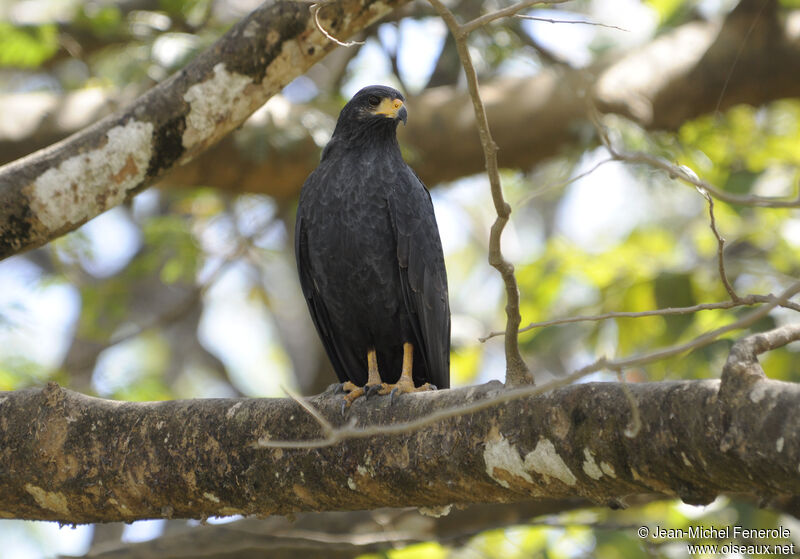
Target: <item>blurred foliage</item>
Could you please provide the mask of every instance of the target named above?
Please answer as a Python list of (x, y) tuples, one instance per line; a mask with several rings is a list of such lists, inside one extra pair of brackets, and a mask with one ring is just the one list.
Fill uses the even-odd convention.
[[(694, 204), (664, 212), (655, 200), (646, 218), (626, 236), (602, 251), (577, 246), (558, 234), (548, 239), (536, 258), (517, 269), (522, 297), (523, 323), (575, 315), (598, 314), (615, 311), (637, 312), (666, 307), (687, 307), (703, 302), (723, 301), (728, 298), (717, 272), (717, 242), (710, 229), (707, 204), (698, 193)], [(676, 133), (647, 133), (623, 119), (612, 119), (615, 132), (627, 147), (661, 155), (695, 170), (703, 179), (737, 194), (790, 196), (796, 193), (800, 147), (800, 101), (784, 99), (759, 109), (740, 105), (722, 114), (702, 117), (684, 124)], [(716, 203), (715, 214), (718, 229), (728, 241), (725, 254), (727, 275), (740, 294), (774, 292), (778, 281), (800, 276), (797, 238), (776, 233), (797, 221), (797, 210), (738, 207)], [(747, 311), (741, 308), (664, 317), (630, 318), (557, 326), (521, 334), (524, 347), (531, 355), (552, 354), (555, 347), (564, 346), (564, 360), (577, 349), (569, 340), (589, 341), (588, 354), (633, 355), (657, 347), (686, 342), (706, 331), (724, 326)], [(734, 333), (705, 348), (651, 365), (646, 370), (649, 380), (672, 378), (704, 378), (717, 375), (731, 342), (742, 334)], [(796, 348), (782, 348), (765, 357), (770, 377), (800, 381)], [(651, 189), (653, 197), (664, 198), (658, 190), (688, 188), (646, 168), (633, 169), (642, 185)], [(770, 316), (752, 328), (755, 332), (777, 325)]]
[(682, 160), (702, 174), (710, 182), (738, 194), (751, 192), (758, 178), (768, 169), (780, 169), (797, 174), (797, 166), (800, 160), (800, 102), (793, 99), (776, 102), (761, 108), (743, 105), (732, 108), (723, 115), (705, 116), (681, 125), (676, 141)]
[[(637, 529), (647, 527), (652, 535), (657, 525), (663, 528), (687, 530), (693, 527), (713, 527), (719, 529), (735, 526), (751, 528), (769, 528), (794, 525), (793, 519), (760, 509), (752, 504), (741, 501), (731, 501), (723, 497), (706, 507), (694, 507), (670, 501), (657, 501), (628, 510), (614, 511), (604, 508), (594, 508), (552, 516), (523, 525), (488, 531), (457, 544), (426, 543), (413, 545), (379, 554), (363, 554), (358, 559), (567, 559), (579, 557), (598, 557), (604, 559), (675, 559), (688, 557), (686, 543), (723, 545), (728, 542), (743, 545), (752, 544), (752, 540), (732, 537), (728, 540), (707, 539), (677, 540), (638, 537)], [(770, 540), (769, 544), (791, 544), (792, 540)]]
[[(177, 192), (167, 189), (145, 193), (103, 226), (100, 219), (40, 250), (10, 261), (9, 281), (0, 285), (0, 391), (33, 386), (51, 379), (108, 397), (130, 400), (268, 393), (280, 384), (300, 381), (281, 375), (313, 352), (300, 340), (310, 324), (298, 295), (292, 252), (292, 208), (280, 207), (265, 197), (224, 194), (208, 188)], [(633, 312), (727, 300), (717, 272), (717, 242), (709, 227), (707, 203), (699, 193), (649, 168), (610, 163), (572, 184), (568, 180), (598, 163), (595, 139), (588, 128), (574, 148), (528, 172), (504, 171), (502, 180), (515, 212), (504, 237), (504, 250), (514, 259), (521, 291), (523, 324), (556, 318), (620, 311)], [(99, 85), (141, 92), (181, 67), (247, 11), (247, 3), (204, 0), (151, 0), (132, 10), (112, 1), (71, 2), (40, 0), (24, 19), (0, 21), (0, 89), (17, 92), (41, 89), (66, 90)], [(750, 528), (782, 525), (787, 519), (745, 503), (720, 500), (703, 510), (664, 500), (622, 511), (590, 509), (484, 533), (457, 544), (424, 543), (379, 554), (388, 558), (685, 557), (684, 543), (643, 541), (635, 535), (637, 526), (743, 525)], [(800, 178), (800, 100), (788, 99), (760, 107), (740, 106), (686, 123), (675, 133), (651, 133), (620, 117), (606, 119), (617, 143), (683, 164), (719, 188), (739, 194), (793, 195)], [(503, 287), (486, 260), (488, 231), (495, 217), (485, 178), (473, 177), (433, 190), (441, 224), (453, 222), (447, 257), (453, 315), (452, 384), (465, 385), (502, 376), (502, 338), (482, 344), (476, 338), (504, 327)], [(564, 374), (600, 355), (629, 356), (688, 341), (706, 331), (728, 324), (748, 310), (739, 308), (666, 317), (624, 318), (535, 329), (521, 335), (522, 350), (540, 378)], [(790, 279), (800, 277), (800, 218), (797, 211), (715, 205), (718, 229), (727, 240), (727, 273), (739, 294), (775, 292)], [(331, 109), (347, 100), (347, 86), (365, 71), (375, 76), (392, 65), (374, 37), (325, 89), (314, 84), (303, 92), (313, 102), (298, 129), (272, 113), (261, 128), (247, 128), (235, 138), (246, 158), (259, 162), (267, 153), (285, 155), (308, 134), (320, 145), (332, 131)], [(471, 48), (482, 79), (537, 70), (545, 62), (521, 26), (497, 23), (472, 36)], [(731, 343), (747, 332), (735, 332), (704, 348), (625, 373), (631, 382), (718, 376)], [(576, 199), (599, 189), (613, 190), (614, 181), (632, 184), (638, 197), (597, 218), (597, 234), (587, 240), (569, 229), (563, 216), (575, 211)], [(699, 9), (713, 4), (722, 14), (735, 3), (686, 0), (645, 0), (657, 34), (698, 17)], [(771, 378), (800, 382), (798, 347), (788, 347), (762, 355), (761, 363)], [(579, 26), (593, 33), (586, 52), (597, 60), (614, 51), (618, 37), (594, 26)], [(565, 4), (564, 20), (591, 13), (598, 3), (587, 0)], [(775, 312), (748, 330), (755, 333), (786, 321), (786, 313)], [(199, 308), (180, 308), (186, 294), (197, 294)], [(415, 21), (430, 23), (430, 13), (420, 10)], [(783, 7), (800, 8), (799, 0), (780, 0)], [(64, 355), (76, 357), (71, 368), (64, 364)], [(0, 523), (0, 539), (12, 529)], [(412, 76), (422, 84), (429, 75)]]
[(199, 248), (188, 228), (187, 220), (179, 216), (173, 215), (154, 217), (148, 220), (143, 228), (144, 243), (157, 249), (147, 252), (142, 258), (137, 271), (143, 274), (148, 274), (157, 269), (161, 281), (166, 284), (172, 284), (181, 281), (192, 284), (197, 273), (201, 256)]
[(58, 40), (58, 32), (56, 26), (52, 24), (48, 24), (33, 26), (15, 26), (9, 23), (0, 21), (0, 66), (31, 68), (37, 67), (53, 56), (59, 47)]
[(100, 38), (108, 38), (120, 34), (124, 26), (122, 11), (117, 6), (110, 4), (103, 5), (93, 4), (88, 4), (79, 7), (73, 23), (79, 28), (83, 28)]

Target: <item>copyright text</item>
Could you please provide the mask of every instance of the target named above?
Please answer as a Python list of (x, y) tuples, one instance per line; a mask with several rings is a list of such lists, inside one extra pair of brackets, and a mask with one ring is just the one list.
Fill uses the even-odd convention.
[[(781, 526), (767, 529), (759, 528), (748, 528), (741, 526), (690, 526), (686, 528), (672, 528), (640, 526), (637, 530), (638, 538), (647, 539), (657, 543), (686, 540), (691, 541), (714, 540), (725, 543), (706, 544), (694, 543), (687, 543), (687, 550), (690, 555), (699, 554), (758, 554), (795, 555), (798, 551), (796, 544), (790, 541), (791, 534), (789, 529)], [(780, 543), (769, 541), (781, 539)]]

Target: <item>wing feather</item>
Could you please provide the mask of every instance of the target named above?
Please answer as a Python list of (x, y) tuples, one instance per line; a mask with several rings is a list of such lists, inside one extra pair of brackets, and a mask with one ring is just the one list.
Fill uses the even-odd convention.
[(389, 207), (397, 244), (397, 255), (404, 301), (428, 371), (428, 381), (440, 388), (449, 388), (450, 315), (446, 272), (441, 243), (430, 194), (414, 172), (406, 166), (406, 172), (400, 176), (403, 183), (395, 189)]
[(310, 272), (311, 268), (308, 252), (307, 234), (303, 217), (298, 212), (295, 230), (295, 253), (302, 291), (307, 303), (312, 320), (319, 334), (325, 350), (331, 361), (338, 378), (342, 383), (351, 380), (355, 381), (358, 379), (350, 379), (347, 373), (348, 369), (345, 365), (347, 359), (341, 352), (334, 333), (328, 312), (318, 288)]

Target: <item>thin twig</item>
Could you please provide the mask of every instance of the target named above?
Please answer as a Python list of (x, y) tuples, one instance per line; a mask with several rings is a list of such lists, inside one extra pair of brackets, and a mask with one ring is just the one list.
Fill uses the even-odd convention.
[(613, 25), (606, 24), (588, 21), (576, 20), (568, 20), (552, 19), (533, 16), (520, 14), (517, 14), (513, 17), (529, 20), (557, 24), (563, 23), (564, 24), (580, 24), (600, 27), (618, 30), (626, 32), (630, 32), (627, 29)]
[(466, 77), (485, 160), (487, 173), (497, 217), (491, 228), (489, 244), (489, 263), (499, 271), (504, 282), (506, 291), (506, 313), (507, 317), (505, 341), (506, 373), (506, 384), (512, 386), (532, 383), (533, 379), (527, 366), (521, 356), (518, 343), (518, 330), (521, 320), (519, 308), (520, 295), (512, 264), (504, 258), (501, 248), (501, 236), (511, 214), (511, 208), (504, 198), (497, 160), (497, 146), (492, 137), (484, 105), (479, 90), (478, 79), (467, 44), (466, 38), (470, 31), (498, 18), (513, 14), (520, 10), (540, 2), (524, 2), (476, 19), (464, 25), (459, 25), (453, 13), (439, 0), (429, 0), (445, 22), (455, 40), (458, 52)]
[(287, 387), (282, 385), (281, 388), (287, 396), (293, 400), (305, 410), (311, 417), (317, 421), (321, 428), (323, 433), (327, 436), (334, 432), (335, 429), (329, 421), (304, 398), (295, 393)]
[(535, 198), (542, 195), (547, 192), (554, 190), (563, 188), (591, 174), (604, 164), (616, 161), (614, 158), (607, 158), (598, 162), (589, 169), (565, 180), (558, 182), (552, 183), (536, 189), (532, 192), (520, 200), (516, 205), (520, 207), (525, 205)]
[(794, 199), (735, 194), (721, 190), (706, 181), (701, 179), (688, 166), (675, 164), (655, 155), (637, 151), (631, 152), (619, 150), (613, 146), (600, 120), (600, 113), (589, 98), (588, 108), (589, 116), (597, 131), (603, 145), (614, 159), (631, 163), (640, 163), (666, 172), (670, 178), (678, 179), (691, 186), (702, 189), (717, 199), (735, 205), (774, 208), (793, 208), (800, 207), (800, 189)]
[[(687, 314), (708, 310), (723, 310), (743, 306), (750, 306), (758, 304), (775, 302), (777, 298), (772, 294), (766, 295), (759, 295), (751, 294), (737, 299), (737, 301), (726, 301), (714, 303), (704, 303), (686, 307), (671, 307), (653, 310), (634, 312), (619, 311), (595, 315), (585, 315), (575, 316), (530, 323), (518, 331), (521, 333), (540, 328), (579, 322), (596, 321), (619, 318), (638, 318), (656, 316), (665, 316)], [(779, 306), (800, 312), (800, 305), (789, 301), (779, 303)], [(478, 340), (484, 342), (494, 337), (504, 335), (504, 331), (493, 331)]]
[(363, 41), (341, 41), (328, 32), (321, 23), (319, 17), (319, 11), (324, 2), (322, 3), (315, 3), (310, 6), (310, 10), (313, 15), (314, 21), (317, 28), (323, 35), (331, 41), (340, 46), (349, 47), (365, 44)]
[(774, 308), (783, 304), (790, 298), (800, 292), (800, 281), (792, 284), (772, 301), (757, 309), (752, 311), (737, 321), (701, 335), (686, 343), (650, 353), (642, 357), (633, 357), (615, 362), (614, 365), (624, 368), (646, 364), (684, 353), (691, 350), (706, 346), (720, 336), (733, 330), (745, 328), (751, 325), (765, 316)]
[(376, 425), (360, 428), (346, 426), (335, 430), (323, 439), (300, 441), (276, 441), (260, 439), (251, 445), (255, 448), (285, 448), (302, 449), (327, 447), (347, 439), (362, 438), (378, 435), (406, 434), (449, 418), (470, 414), (500, 405), (510, 401), (542, 394), (568, 385), (590, 374), (604, 369), (619, 371), (636, 366), (640, 366), (672, 357), (707, 346), (723, 335), (735, 330), (747, 328), (768, 314), (775, 307), (785, 303), (788, 299), (800, 292), (800, 281), (792, 284), (772, 301), (764, 306), (750, 312), (738, 320), (727, 325), (707, 332), (688, 342), (678, 344), (649, 353), (613, 361), (602, 357), (596, 361), (570, 374), (540, 386), (524, 386), (505, 391), (493, 397), (466, 405), (443, 409), (410, 421), (388, 425)]
[(725, 240), (717, 230), (714, 212), (714, 201), (712, 196), (704, 189), (698, 188), (698, 190), (708, 202), (708, 207), (710, 222), (710, 227), (717, 240), (718, 247), (717, 251), (718, 271), (722, 282), (731, 299), (734, 303), (738, 303), (740, 299), (728, 279), (725, 267), (724, 258), (724, 252)]
[[(476, 18), (462, 25), (458, 26), (457, 30), (459, 34), (464, 37), (473, 31), (495, 20), (513, 16), (525, 9), (530, 8), (536, 5), (551, 5), (563, 3), (570, 0), (551, 0), (545, 1), (525, 0), (500, 10), (495, 11)], [(441, 12), (437, 6), (431, 2), (437, 10)]]

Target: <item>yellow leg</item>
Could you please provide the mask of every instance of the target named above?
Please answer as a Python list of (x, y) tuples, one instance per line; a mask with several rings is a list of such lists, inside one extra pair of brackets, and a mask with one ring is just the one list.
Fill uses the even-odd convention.
[(391, 390), (387, 385), (382, 382), (378, 368), (376, 352), (374, 348), (369, 350), (367, 355), (368, 369), (368, 379), (365, 387), (360, 387), (349, 381), (342, 385), (343, 390), (347, 393), (345, 397), (345, 406), (348, 407), (358, 398), (370, 392), (371, 387), (381, 387), (377, 389), (378, 393), (383, 394), (387, 393)]
[(413, 380), (413, 345), (409, 343), (403, 343), (403, 359), (401, 375), (397, 383), (389, 384), (382, 382), (378, 368), (376, 352), (374, 348), (369, 350), (367, 355), (368, 369), (368, 379), (365, 387), (360, 387), (349, 381), (342, 384), (342, 388), (346, 393), (344, 400), (342, 412), (358, 398), (376, 392), (381, 395), (411, 393), (436, 389), (433, 385), (426, 383), (419, 387), (415, 387)]
[(410, 343), (403, 343), (403, 361), (400, 379), (393, 385), (387, 385), (388, 390), (380, 392), (383, 394), (391, 392), (408, 393), (431, 390), (435, 389), (431, 384), (427, 383), (419, 387), (415, 387), (412, 374), (413, 366), (413, 345)]
[(367, 386), (372, 385), (381, 384), (382, 382), (378, 369), (376, 350), (372, 349), (368, 351), (367, 359), (368, 361), (368, 375)]

